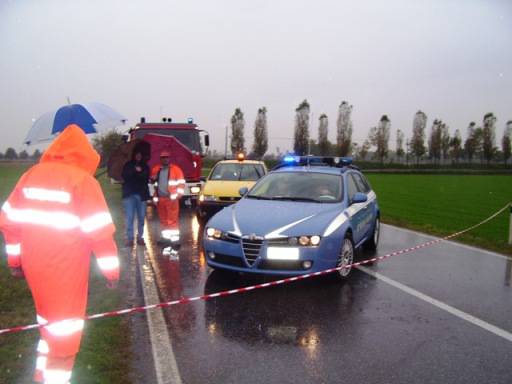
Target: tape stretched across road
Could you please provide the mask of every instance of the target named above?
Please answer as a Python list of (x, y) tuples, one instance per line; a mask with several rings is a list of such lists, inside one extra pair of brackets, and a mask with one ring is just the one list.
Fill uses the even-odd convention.
[[(454, 238), (472, 230), (494, 219), (507, 209), (512, 206), (511, 202), (487, 218), (476, 224), (463, 230), (444, 237), (428, 241), (415, 246), (392, 252), (387, 254), (351, 264), (321, 271), (283, 279), (261, 284), (254, 285), (246, 287), (223, 291), (211, 294), (187, 298), (182, 298), (178, 300), (114, 311), (85, 316), (82, 320), (91, 320), (110, 317), (115, 317), (135, 313), (148, 311), (153, 309), (170, 307), (176, 305), (189, 303), (194, 301), (207, 300), (213, 298), (227, 296), (231, 295), (269, 287), (306, 279), (317, 276), (333, 273), (342, 269), (354, 267), (387, 259), (391, 257), (413, 252), (439, 243)], [(48, 326), (54, 323), (44, 324), (45, 325), (34, 324), (3, 329), (0, 329), (0, 335), (30, 330)]]

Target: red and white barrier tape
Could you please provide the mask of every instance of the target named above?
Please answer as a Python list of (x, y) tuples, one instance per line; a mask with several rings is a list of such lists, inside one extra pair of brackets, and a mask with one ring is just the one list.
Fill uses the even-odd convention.
[[(415, 246), (392, 252), (387, 254), (348, 265), (329, 269), (321, 271), (259, 284), (246, 287), (223, 291), (211, 294), (187, 298), (183, 298), (172, 301), (120, 310), (91, 315), (84, 317), (83, 320), (92, 320), (101, 318), (112, 317), (140, 312), (144, 312), (153, 309), (170, 307), (175, 305), (188, 303), (200, 300), (207, 300), (213, 298), (231, 295), (249, 291), (306, 279), (317, 276), (329, 274), (346, 268), (350, 268), (378, 261), (384, 260), (390, 257), (412, 252), (425, 248), (450, 239), (472, 230), (488, 222), (496, 217), (512, 205), (509, 203), (498, 211), (479, 223), (468, 228), (450, 235), (423, 243)], [(48, 323), (43, 325), (39, 324), (34, 324), (9, 328), (0, 330), (0, 335), (35, 329), (54, 324), (55, 323)]]

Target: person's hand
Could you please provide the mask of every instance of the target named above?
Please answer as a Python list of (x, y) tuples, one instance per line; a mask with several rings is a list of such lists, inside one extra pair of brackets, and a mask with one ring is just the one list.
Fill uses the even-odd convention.
[(135, 166), (135, 170), (138, 172), (142, 172), (142, 168), (139, 166)]
[(18, 268), (10, 268), (11, 275), (16, 278), (20, 279), (24, 279), (25, 277), (23, 270), (21, 267), (16, 267)]
[(119, 280), (109, 280), (108, 282), (107, 280), (106, 287), (109, 289), (116, 289), (118, 286)]

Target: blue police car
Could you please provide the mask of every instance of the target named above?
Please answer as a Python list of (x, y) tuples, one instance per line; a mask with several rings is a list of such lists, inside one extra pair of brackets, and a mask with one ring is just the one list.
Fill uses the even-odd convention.
[[(242, 272), (277, 275), (298, 275), (352, 264), (354, 260), (354, 249), (363, 245), (374, 250), (378, 246), (380, 225), (379, 217), (380, 213), (375, 193), (364, 176), (349, 158), (316, 157), (310, 156), (300, 157), (289, 156), (249, 190), (242, 188), (243, 197), (239, 202), (220, 211), (206, 225), (203, 240), (203, 245), (208, 265), (213, 268)], [(336, 274), (339, 279), (344, 279), (350, 274), (351, 268), (343, 268)]]

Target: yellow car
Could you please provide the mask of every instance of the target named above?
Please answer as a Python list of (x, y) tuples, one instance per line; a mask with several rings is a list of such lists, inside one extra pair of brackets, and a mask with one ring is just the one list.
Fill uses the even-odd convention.
[(215, 164), (207, 178), (200, 195), (197, 208), (197, 215), (199, 220), (205, 221), (226, 206), (234, 203), (241, 198), (239, 191), (242, 187), (251, 188), (255, 183), (259, 179), (267, 173), (267, 169), (263, 161), (245, 160), (240, 155), (237, 160), (223, 160)]

